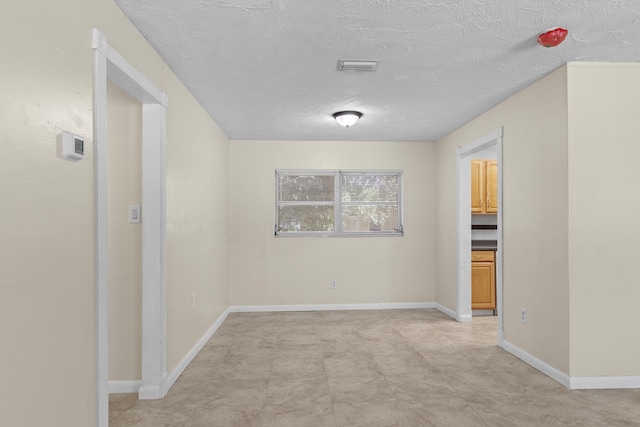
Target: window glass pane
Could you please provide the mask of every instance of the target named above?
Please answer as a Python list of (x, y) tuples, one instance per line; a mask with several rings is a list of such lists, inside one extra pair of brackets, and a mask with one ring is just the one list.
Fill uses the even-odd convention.
[(363, 175), (352, 174), (342, 175), (342, 201), (348, 202), (351, 201), (377, 201), (394, 202), (398, 200), (398, 175), (372, 175), (362, 174)]
[(393, 231), (398, 229), (398, 206), (359, 205), (343, 206), (342, 227), (344, 232), (358, 232)]
[(278, 227), (280, 232), (322, 232), (334, 230), (334, 205), (280, 205), (278, 208), (278, 216), (279, 222)]
[(279, 201), (334, 201), (334, 176), (330, 175), (278, 175)]

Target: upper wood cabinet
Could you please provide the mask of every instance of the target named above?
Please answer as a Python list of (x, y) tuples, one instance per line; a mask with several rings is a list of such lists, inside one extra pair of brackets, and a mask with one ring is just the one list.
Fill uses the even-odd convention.
[(485, 183), (485, 165), (483, 160), (471, 160), (471, 213), (484, 213)]
[(488, 213), (498, 213), (498, 165), (496, 160), (487, 160), (485, 163), (485, 172), (486, 198), (487, 202), (485, 211)]
[(471, 212), (476, 214), (497, 213), (498, 209), (497, 172), (497, 160), (471, 160)]

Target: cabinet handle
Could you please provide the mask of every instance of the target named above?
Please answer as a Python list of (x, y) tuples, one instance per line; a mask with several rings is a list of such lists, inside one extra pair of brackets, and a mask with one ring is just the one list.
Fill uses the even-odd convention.
[(490, 203), (490, 199), (488, 196), (487, 201), (487, 206), (490, 207), (491, 207)]

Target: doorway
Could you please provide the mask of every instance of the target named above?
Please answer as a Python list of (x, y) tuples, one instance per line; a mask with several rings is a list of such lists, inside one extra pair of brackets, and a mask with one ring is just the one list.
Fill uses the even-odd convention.
[(93, 107), (95, 190), (96, 244), (96, 341), (97, 427), (108, 427), (109, 394), (108, 303), (109, 267), (108, 223), (107, 81), (110, 81), (142, 104), (142, 222), (142, 359), (141, 363), (142, 381), (138, 394), (140, 399), (158, 399), (164, 397), (167, 391), (166, 356), (166, 163), (166, 120), (167, 96), (159, 90), (107, 43), (105, 36), (94, 28), (92, 43), (94, 55)]
[(107, 90), (108, 160), (108, 210), (109, 314), (108, 318), (109, 346), (109, 393), (136, 393), (141, 385), (141, 344), (142, 322), (141, 318), (142, 296), (142, 233), (139, 213), (134, 219), (132, 213), (141, 203), (142, 104), (115, 84), (109, 81)]
[(498, 345), (502, 346), (503, 336), (503, 276), (502, 272), (503, 258), (503, 227), (502, 223), (503, 211), (503, 161), (502, 156), (503, 128), (499, 129), (467, 145), (457, 148), (458, 199), (457, 219), (458, 229), (457, 255), (458, 263), (457, 286), (457, 308), (456, 312), (457, 320), (461, 322), (471, 322), (473, 314), (471, 307), (471, 242), (472, 238), (471, 229), (471, 159), (475, 153), (494, 147), (497, 152), (498, 170), (497, 185), (498, 189), (497, 236), (497, 247), (495, 259), (496, 279), (496, 305), (498, 317), (498, 328), (497, 335)]

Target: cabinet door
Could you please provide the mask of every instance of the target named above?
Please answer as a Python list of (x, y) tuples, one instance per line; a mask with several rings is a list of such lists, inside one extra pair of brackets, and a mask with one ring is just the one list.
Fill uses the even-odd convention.
[(485, 162), (482, 160), (471, 160), (471, 213), (484, 213), (485, 193)]
[(491, 160), (485, 161), (486, 196), (486, 200), (485, 211), (488, 213), (498, 213), (498, 190), (497, 186), (498, 176), (498, 172), (497, 161)]
[(493, 262), (472, 262), (472, 309), (484, 309), (495, 310), (495, 268)]

